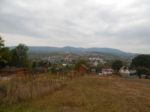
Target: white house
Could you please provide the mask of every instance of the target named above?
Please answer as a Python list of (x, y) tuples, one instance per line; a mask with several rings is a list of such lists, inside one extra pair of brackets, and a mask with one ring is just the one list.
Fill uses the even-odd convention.
[(122, 77), (129, 77), (130, 76), (130, 72), (128, 68), (128, 67), (123, 66), (120, 70), (119, 72)]
[(102, 74), (105, 75), (111, 75), (113, 72), (114, 71), (110, 68), (104, 68), (106, 69), (102, 69)]

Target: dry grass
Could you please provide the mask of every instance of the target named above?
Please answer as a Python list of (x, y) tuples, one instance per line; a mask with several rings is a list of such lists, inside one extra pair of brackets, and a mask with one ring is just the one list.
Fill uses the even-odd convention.
[(53, 92), (57, 90), (62, 89), (65, 85), (65, 80), (68, 80), (64, 77), (56, 76), (53, 75), (44, 74), (36, 76), (18, 77), (13, 77), (9, 80), (3, 81), (0, 82), (0, 103), (3, 104), (11, 104), (18, 103), (29, 100), (37, 98), (37, 97), (45, 95)]
[(47, 94), (46, 96), (42, 96), (30, 101), (19, 104), (12, 105), (8, 107), (9, 106), (1, 106), (0, 111), (1, 112), (150, 112), (150, 80), (131, 79), (127, 79), (116, 77), (108, 77), (88, 76), (84, 76), (70, 81), (67, 81), (67, 85), (64, 88), (54, 92), (53, 94)]

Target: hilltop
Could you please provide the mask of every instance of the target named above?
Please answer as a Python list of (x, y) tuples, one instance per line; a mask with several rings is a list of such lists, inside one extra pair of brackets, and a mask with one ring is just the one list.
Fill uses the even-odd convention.
[(129, 58), (133, 57), (137, 54), (125, 52), (117, 49), (109, 48), (95, 48), (97, 47), (89, 48), (80, 48), (67, 46), (65, 47), (50, 47), (44, 46), (46, 47), (40, 46), (28, 46), (29, 48), (29, 53), (32, 54), (46, 54), (44, 55), (51, 53), (73, 53), (79, 55), (90, 54), (94, 53), (107, 55), (120, 57)]

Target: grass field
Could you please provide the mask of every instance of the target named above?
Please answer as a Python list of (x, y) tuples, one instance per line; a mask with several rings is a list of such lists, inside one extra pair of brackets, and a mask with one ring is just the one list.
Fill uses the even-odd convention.
[(108, 77), (88, 76), (84, 76), (65, 82), (67, 83), (65, 87), (52, 93), (50, 93), (41, 97), (37, 97), (36, 99), (28, 101), (7, 106), (5, 105), (1, 105), (0, 108), (0, 112), (150, 112), (150, 80), (138, 79), (128, 79), (117, 77)]

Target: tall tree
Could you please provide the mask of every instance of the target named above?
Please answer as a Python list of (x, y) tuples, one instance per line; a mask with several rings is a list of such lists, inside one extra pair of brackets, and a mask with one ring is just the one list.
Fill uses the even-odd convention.
[(131, 67), (136, 69), (137, 71), (137, 73), (141, 79), (141, 75), (144, 74), (148, 76), (149, 74), (150, 76), (150, 55), (139, 55), (133, 59), (131, 65)]
[(134, 68), (141, 67), (145, 67), (150, 69), (150, 55), (139, 55), (133, 59), (131, 65), (131, 67), (136, 67)]
[(112, 64), (112, 67), (117, 73), (123, 65), (123, 62), (120, 60), (115, 60)]
[(0, 68), (4, 67), (8, 65), (10, 65), (11, 57), (11, 53), (9, 49), (10, 48), (4, 47), (0, 49)]
[(0, 50), (3, 46), (4, 48), (4, 41), (0, 35)]
[(20, 44), (10, 52), (12, 52), (12, 62), (13, 66), (20, 67), (28, 67), (28, 47), (23, 44)]
[(9, 48), (5, 47), (4, 42), (4, 41), (0, 35), (0, 68), (6, 67), (5, 66), (10, 64), (11, 56)]

